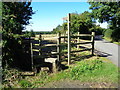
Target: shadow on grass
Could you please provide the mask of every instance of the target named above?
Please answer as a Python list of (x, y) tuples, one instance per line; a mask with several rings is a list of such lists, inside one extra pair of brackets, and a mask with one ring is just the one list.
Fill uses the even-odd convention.
[(74, 58), (70, 58), (72, 59), (72, 63), (75, 63), (77, 61), (81, 61), (85, 59), (88, 59), (92, 57), (92, 55), (85, 55), (83, 56), (75, 56)]

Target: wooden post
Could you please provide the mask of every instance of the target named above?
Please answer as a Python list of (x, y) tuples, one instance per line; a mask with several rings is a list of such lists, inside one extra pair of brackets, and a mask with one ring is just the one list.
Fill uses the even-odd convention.
[(31, 60), (32, 72), (33, 70), (33, 52), (32, 47), (33, 49), (32, 43), (30, 43), (31, 51)]
[(70, 56), (71, 50), (71, 43), (70, 30), (70, 12), (68, 15), (68, 65), (70, 65), (71, 61), (70, 62), (71, 58), (71, 54)]
[(92, 32), (91, 43), (92, 41), (92, 55), (94, 55), (94, 42), (95, 32)]
[(42, 45), (41, 46), (42, 38), (40, 33), (39, 38), (39, 55), (42, 55), (41, 47)]
[[(65, 37), (63, 43), (64, 42), (65, 44)], [(64, 35), (65, 36), (65, 32)]]
[(60, 46), (61, 40), (60, 36), (62, 35), (59, 33), (58, 33), (57, 37), (58, 35), (57, 43), (58, 47), (57, 45), (57, 50), (58, 56), (57, 54), (58, 61), (60, 61), (61, 53)]
[[(77, 39), (77, 43), (80, 43), (80, 38), (78, 37)], [(77, 49), (79, 49), (79, 46), (81, 45), (77, 45)], [(80, 35), (80, 32), (78, 32), (78, 36)]]

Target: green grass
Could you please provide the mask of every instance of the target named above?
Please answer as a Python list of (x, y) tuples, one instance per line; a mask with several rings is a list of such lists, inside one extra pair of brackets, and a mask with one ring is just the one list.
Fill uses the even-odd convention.
[[(57, 73), (50, 73), (44, 72), (42, 71), (35, 76), (30, 77), (30, 76), (25, 77), (25, 78), (18, 82), (19, 83), (15, 86), (12, 87), (17, 88), (27, 88), (25, 87), (30, 88), (37, 88), (44, 87), (47, 83), (51, 83), (57, 81), (64, 80), (68, 79), (66, 80), (79, 80), (80, 82), (87, 83), (87, 82), (92, 83), (98, 83), (107, 82), (105, 83), (109, 82), (117, 84), (118, 80), (118, 67), (114, 65), (111, 61), (103, 57), (94, 56), (92, 57), (87, 58), (86, 55), (90, 55), (90, 52), (89, 51), (85, 52), (81, 52), (75, 55), (77, 56), (74, 56), (80, 60), (76, 61), (70, 65), (68, 69), (60, 71)], [(85, 57), (80, 57), (83, 56)]]
[[(69, 69), (67, 69), (63, 71), (57, 72), (59, 73), (51, 74), (49, 76), (49, 74), (45, 72), (41, 72), (35, 76), (31, 78), (32, 77), (26, 77), (25, 80), (32, 82), (30, 83), (31, 87), (37, 88), (41, 87), (50, 82), (58, 81), (62, 79), (65, 80), (65, 79), (74, 80), (79, 80), (81, 82), (95, 82), (99, 83), (104, 82), (108, 83), (106, 82), (116, 83), (117, 85), (118, 79), (118, 70), (117, 66), (116, 66), (110, 62), (105, 58), (98, 57), (94, 57), (94, 59), (92, 56), (92, 58), (77, 62), (73, 65), (69, 66)], [(26, 83), (25, 86), (27, 86)]]
[(103, 37), (104, 39), (115, 44), (120, 45), (120, 42), (113, 42), (112, 39), (105, 37)]

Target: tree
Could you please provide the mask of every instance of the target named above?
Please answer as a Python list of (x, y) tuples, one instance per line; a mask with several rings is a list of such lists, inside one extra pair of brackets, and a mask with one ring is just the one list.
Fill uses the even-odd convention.
[(120, 1), (117, 2), (89, 2), (91, 6), (90, 5), (90, 9), (92, 9), (92, 16), (94, 19), (98, 19), (100, 23), (107, 22), (109, 23), (109, 28), (113, 30), (112, 36), (111, 34), (113, 40), (116, 41), (118, 41), (120, 38), (120, 29), (119, 31), (120, 27)]
[(105, 29), (100, 27), (99, 25), (95, 25), (95, 24), (92, 26), (93, 27), (88, 30), (92, 32), (94, 31), (95, 33), (95, 35), (103, 35), (105, 31)]
[(54, 33), (58, 33), (62, 31), (63, 29), (64, 28), (60, 25), (59, 25), (55, 28), (54, 28), (52, 32)]
[(89, 29), (92, 27), (94, 22), (91, 17), (89, 12), (87, 11), (83, 12), (85, 13), (80, 14), (72, 13), (71, 16), (71, 30), (74, 34), (75, 33), (79, 31), (81, 33), (90, 33)]
[[(24, 26), (29, 24), (29, 18), (30, 20), (33, 13), (34, 15), (32, 8), (31, 6), (30, 8), (31, 2), (2, 2), (2, 12), (3, 10), (2, 15), (2, 24), (3, 32), (2, 36), (3, 41), (2, 54), (3, 59), (2, 63), (3, 67), (7, 65), (6, 64), (13, 67), (13, 66), (17, 66), (21, 67), (24, 66), (25, 63), (24, 62), (25, 56), (23, 56), (25, 51), (24, 50), (23, 44), (22, 42), (22, 38), (19, 36), (22, 34), (22, 30), (26, 27)], [(27, 58), (27, 55), (26, 56)], [(21, 62), (23, 63), (20, 63)]]
[[(98, 34), (102, 34), (103, 29), (99, 26), (95, 25), (95, 20), (92, 19), (91, 14), (90, 12), (86, 11), (85, 12), (80, 14), (76, 13), (71, 13), (70, 18), (70, 23), (71, 21), (70, 26), (71, 33), (74, 33), (72, 34), (79, 32), (84, 34), (87, 33), (85, 34), (90, 33), (92, 33), (90, 32), (95, 31), (97, 35)], [(66, 33), (67, 29), (68, 29), (67, 24), (68, 26), (67, 22), (65, 22), (61, 25), (59, 25), (52, 31), (55, 33), (61, 32), (62, 33)]]
[(31, 37), (35, 37), (35, 33), (32, 28), (30, 32), (29, 32)]
[(32, 7), (30, 7), (31, 3), (29, 2), (3, 2), (3, 5), (2, 12), (3, 10), (2, 14), (3, 30), (7, 32), (17, 34), (21, 34), (23, 29), (26, 27), (23, 25), (28, 25), (29, 23), (29, 19), (31, 19), (32, 14), (34, 14), (32, 10)]

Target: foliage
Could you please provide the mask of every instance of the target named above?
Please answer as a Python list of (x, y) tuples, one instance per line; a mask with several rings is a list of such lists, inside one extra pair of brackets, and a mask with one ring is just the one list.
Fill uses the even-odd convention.
[(52, 29), (54, 30), (51, 32), (55, 34), (63, 31), (63, 26), (59, 25), (54, 29)]
[(120, 34), (119, 36), (120, 32), (120, 29), (119, 31), (120, 27), (120, 1), (116, 2), (88, 2), (91, 4), (90, 9), (92, 9), (92, 13), (91, 14), (94, 19), (98, 19), (100, 23), (101, 22), (102, 23), (106, 21), (107, 23), (108, 21), (109, 27), (109, 28), (113, 30), (113, 32), (111, 36), (114, 41), (118, 41), (120, 38)]
[(29, 23), (29, 19), (31, 19), (31, 15), (33, 14), (32, 7), (30, 7), (31, 3), (29, 2), (3, 2), (2, 12), (3, 10), (2, 15), (3, 30), (4, 30), (9, 33), (15, 33), (13, 34), (17, 33), (15, 34), (21, 34), (22, 31), (25, 27), (22, 25), (28, 25)]
[(58, 81), (62, 79), (63, 80), (69, 79), (70, 80), (80, 80), (80, 82), (89, 82), (93, 83), (93, 82), (97, 83), (106, 82), (117, 83), (118, 81), (118, 68), (113, 64), (104, 58), (100, 57), (98, 58), (88, 59), (88, 60), (76, 62), (75, 65), (71, 65), (68, 70), (67, 68), (66, 70), (53, 74), (50, 74), (50, 75), (45, 72), (40, 72), (42, 73), (38, 74), (32, 78), (31, 77), (27, 77), (24, 79), (23, 80), (27, 81), (31, 81), (32, 83), (31, 87), (38, 88), (48, 84), (49, 82), (53, 82)]
[(93, 25), (93, 27), (89, 29), (92, 33), (93, 30), (95, 33), (95, 35), (103, 35), (105, 31), (105, 29), (100, 27), (99, 25)]
[(52, 34), (52, 32), (48, 31), (34, 31), (35, 35), (42, 34)]
[(26, 37), (35, 37), (35, 33), (32, 29), (31, 31), (26, 31), (22, 33), (24, 33)]
[[(91, 14), (90, 12), (86, 11), (83, 13), (79, 14), (75, 13), (71, 13), (70, 20), (71, 24), (70, 22), (70, 27), (71, 33), (78, 33), (76, 32), (85, 33), (83, 34), (87, 33), (91, 33), (91, 31), (95, 31), (97, 35), (102, 34), (103, 30), (100, 26), (95, 25), (95, 21), (92, 19)], [(53, 33), (59, 33), (57, 32), (66, 33), (68, 27), (67, 26), (67, 22), (65, 22), (61, 25), (58, 25), (54, 30), (53, 28)]]
[(89, 33), (89, 28), (91, 28), (93, 24), (93, 22), (89, 12), (85, 11), (85, 12), (81, 14), (77, 14), (73, 13), (71, 15), (71, 20), (70, 18), (71, 22), (71, 31), (74, 33), (79, 31), (81, 33)]
[[(2, 54), (3, 58), (3, 62), (2, 63), (3, 67), (7, 64), (11, 66), (18, 66), (20, 67), (24, 65), (23, 62), (26, 59), (22, 56), (26, 55), (23, 53), (25, 53), (23, 43), (23, 39), (19, 36), (22, 34), (22, 30), (25, 29), (25, 25), (28, 25), (29, 23), (29, 19), (31, 19), (31, 15), (33, 14), (32, 7), (30, 7), (31, 3), (29, 2), (2, 2), (3, 5), (2, 10), (3, 11), (2, 14), (2, 23), (3, 33), (2, 31), (3, 37), (2, 36), (3, 40), (3, 50), (2, 48), (3, 52)], [(25, 56), (28, 57), (28, 56), (29, 55)]]
[(107, 29), (104, 34), (105, 37), (110, 38), (111, 38), (111, 36), (113, 32), (113, 30), (109, 29)]
[(79, 66), (77, 66), (73, 68), (72, 69), (70, 72), (70, 77), (73, 79), (78, 79), (81, 77), (79, 76), (87, 72), (91, 73), (95, 71), (95, 70), (99, 70), (102, 66), (102, 63), (104, 63), (100, 60), (93, 60), (91, 61), (86, 61), (80, 62)]
[(8, 69), (4, 68), (2, 72), (3, 74), (2, 78), (3, 78), (2, 82), (3, 86), (3, 88), (10, 88), (14, 86), (18, 81), (22, 79), (22, 76), (21, 76), (19, 71), (16, 69), (9, 69), (11, 68)]
[(21, 88), (28, 88), (32, 86), (31, 82), (26, 80), (22, 80), (20, 82), (19, 80), (19, 84), (23, 87)]

